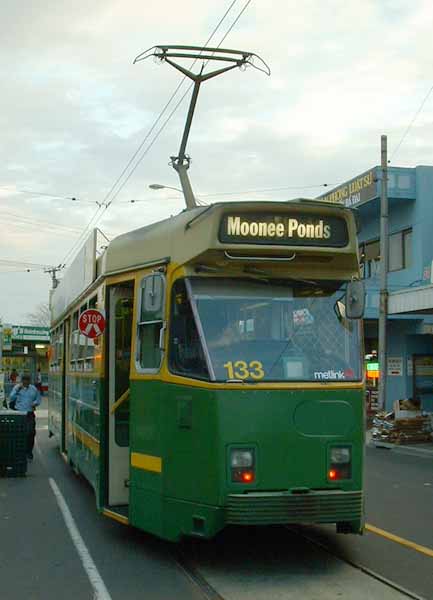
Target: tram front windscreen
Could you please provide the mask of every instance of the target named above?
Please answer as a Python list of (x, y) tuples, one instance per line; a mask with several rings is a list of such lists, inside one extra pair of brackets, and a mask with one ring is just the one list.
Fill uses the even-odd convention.
[(251, 382), (268, 381), (357, 381), (361, 379), (361, 342), (359, 321), (346, 319), (344, 315), (344, 288), (336, 289), (339, 284), (312, 282), (282, 282), (224, 279), (190, 279), (191, 300), (196, 306), (197, 331), (201, 331), (202, 344), (205, 346), (215, 381), (239, 380)]

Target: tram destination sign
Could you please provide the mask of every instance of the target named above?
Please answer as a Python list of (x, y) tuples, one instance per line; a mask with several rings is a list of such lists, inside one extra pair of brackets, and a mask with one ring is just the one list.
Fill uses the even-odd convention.
[(304, 246), (337, 247), (345, 247), (348, 242), (348, 231), (345, 219), (335, 216), (296, 212), (291, 214), (265, 214), (247, 213), (225, 214), (220, 224), (219, 235), (219, 241), (223, 243)]

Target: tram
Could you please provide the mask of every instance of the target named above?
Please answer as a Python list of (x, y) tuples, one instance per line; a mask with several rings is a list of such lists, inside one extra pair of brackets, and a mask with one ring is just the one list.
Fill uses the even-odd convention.
[[(190, 535), (210, 538), (229, 525), (261, 525), (307, 523), (333, 523), (342, 533), (363, 533), (363, 501), (364, 394), (361, 320), (365, 295), (360, 281), (356, 225), (353, 211), (344, 207), (308, 200), (285, 202), (232, 202), (196, 207), (186, 174), (185, 135), (176, 161), (188, 209), (173, 217), (118, 236), (97, 259), (94, 232), (51, 297), (52, 320), (49, 399), (49, 432), (54, 435), (65, 458), (94, 488), (99, 512), (173, 542)], [(80, 314), (90, 308), (105, 313), (106, 330), (92, 340), (79, 331)], [(248, 53), (235, 53), (236, 64), (248, 60)], [(174, 47), (163, 46), (157, 52), (169, 54)], [(178, 58), (186, 47), (176, 47), (173, 53)]]
[[(169, 219), (117, 237), (96, 262), (96, 279), (77, 297), (71, 298), (66, 277), (54, 293), (49, 412), (49, 429), (57, 438), (70, 463), (90, 481), (96, 492), (98, 507), (103, 513), (172, 541), (184, 535), (212, 536), (228, 524), (336, 523), (339, 531), (361, 532), (363, 515), (362, 476), (364, 432), (364, 399), (361, 360), (362, 343), (359, 319), (349, 319), (349, 305), (353, 298), (352, 282), (359, 276), (355, 221), (350, 210), (309, 201), (281, 203), (261, 202), (223, 203), (189, 210)], [(82, 336), (77, 327), (80, 312), (92, 306), (106, 312), (107, 330), (93, 341)]]

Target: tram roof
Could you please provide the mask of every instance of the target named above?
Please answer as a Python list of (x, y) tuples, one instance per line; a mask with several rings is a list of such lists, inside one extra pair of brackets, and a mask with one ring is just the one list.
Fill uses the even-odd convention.
[[(154, 263), (165, 259), (182, 265), (208, 250), (249, 248), (257, 251), (257, 245), (247, 244), (230, 244), (219, 242), (218, 235), (221, 219), (227, 213), (234, 214), (257, 213), (262, 215), (278, 213), (283, 216), (298, 212), (328, 215), (345, 214), (349, 224), (349, 246), (353, 237), (354, 221), (350, 210), (340, 206), (314, 200), (299, 199), (295, 201), (275, 202), (225, 202), (183, 211), (177, 215), (123, 234), (111, 241), (102, 258), (99, 273), (105, 275)], [(354, 246), (348, 251), (356, 251)], [(277, 247), (269, 245), (268, 249)]]
[[(340, 206), (315, 200), (297, 199), (296, 201), (274, 202), (227, 202), (186, 210), (172, 217), (131, 231), (120, 235), (110, 242), (103, 255), (96, 260), (96, 239), (94, 235), (86, 242), (57, 288), (53, 291), (51, 301), (52, 318), (54, 322), (67, 312), (95, 284), (95, 279), (133, 270), (168, 263), (196, 265), (220, 264), (222, 260), (231, 260), (230, 254), (244, 254), (248, 258), (240, 257), (240, 261), (250, 259), (253, 266), (255, 260), (288, 261), (295, 251), (298, 258), (290, 267), (291, 273), (302, 277), (308, 268), (311, 277), (323, 278), (327, 275), (331, 278), (350, 279), (358, 270), (356, 230), (355, 220), (351, 210)], [(235, 238), (221, 235), (223, 220), (229, 217), (249, 222), (275, 222), (298, 216), (300, 220), (306, 216), (305, 223), (312, 216), (331, 219), (338, 216), (343, 218), (347, 225), (345, 229), (348, 239), (343, 243), (333, 247), (325, 241), (290, 245), (288, 240), (274, 239), (246, 240), (241, 237)], [(281, 269), (289, 262), (279, 262)]]

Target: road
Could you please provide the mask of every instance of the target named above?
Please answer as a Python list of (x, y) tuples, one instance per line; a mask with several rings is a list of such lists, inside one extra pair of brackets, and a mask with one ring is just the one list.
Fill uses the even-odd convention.
[[(352, 598), (391, 599), (405, 598), (399, 592), (348, 564), (347, 561), (361, 565), (429, 600), (433, 600), (433, 558), (369, 531), (363, 536), (337, 536), (332, 527), (313, 527), (249, 529), (231, 528), (212, 541), (188, 540), (175, 546), (96, 514), (94, 493), (83, 479), (75, 476), (59, 455), (52, 440), (47, 440), (47, 429), (39, 429), (36, 457), (26, 478), (0, 479), (0, 565), (1, 597), (7, 600), (91, 599), (114, 600), (154, 599), (199, 600), (222, 597), (226, 600), (249, 598), (256, 600)], [(433, 548), (433, 478), (432, 459), (397, 454), (391, 451), (367, 448), (366, 455), (367, 523), (428, 548)], [(66, 527), (50, 482), (54, 481), (65, 498), (88, 554), (87, 571)], [(97, 572), (103, 587), (98, 588), (90, 578)], [(38, 427), (45, 427), (46, 420), (38, 418)], [(211, 587), (199, 587), (205, 580)], [(94, 596), (94, 589), (99, 589), (99, 596)]]

